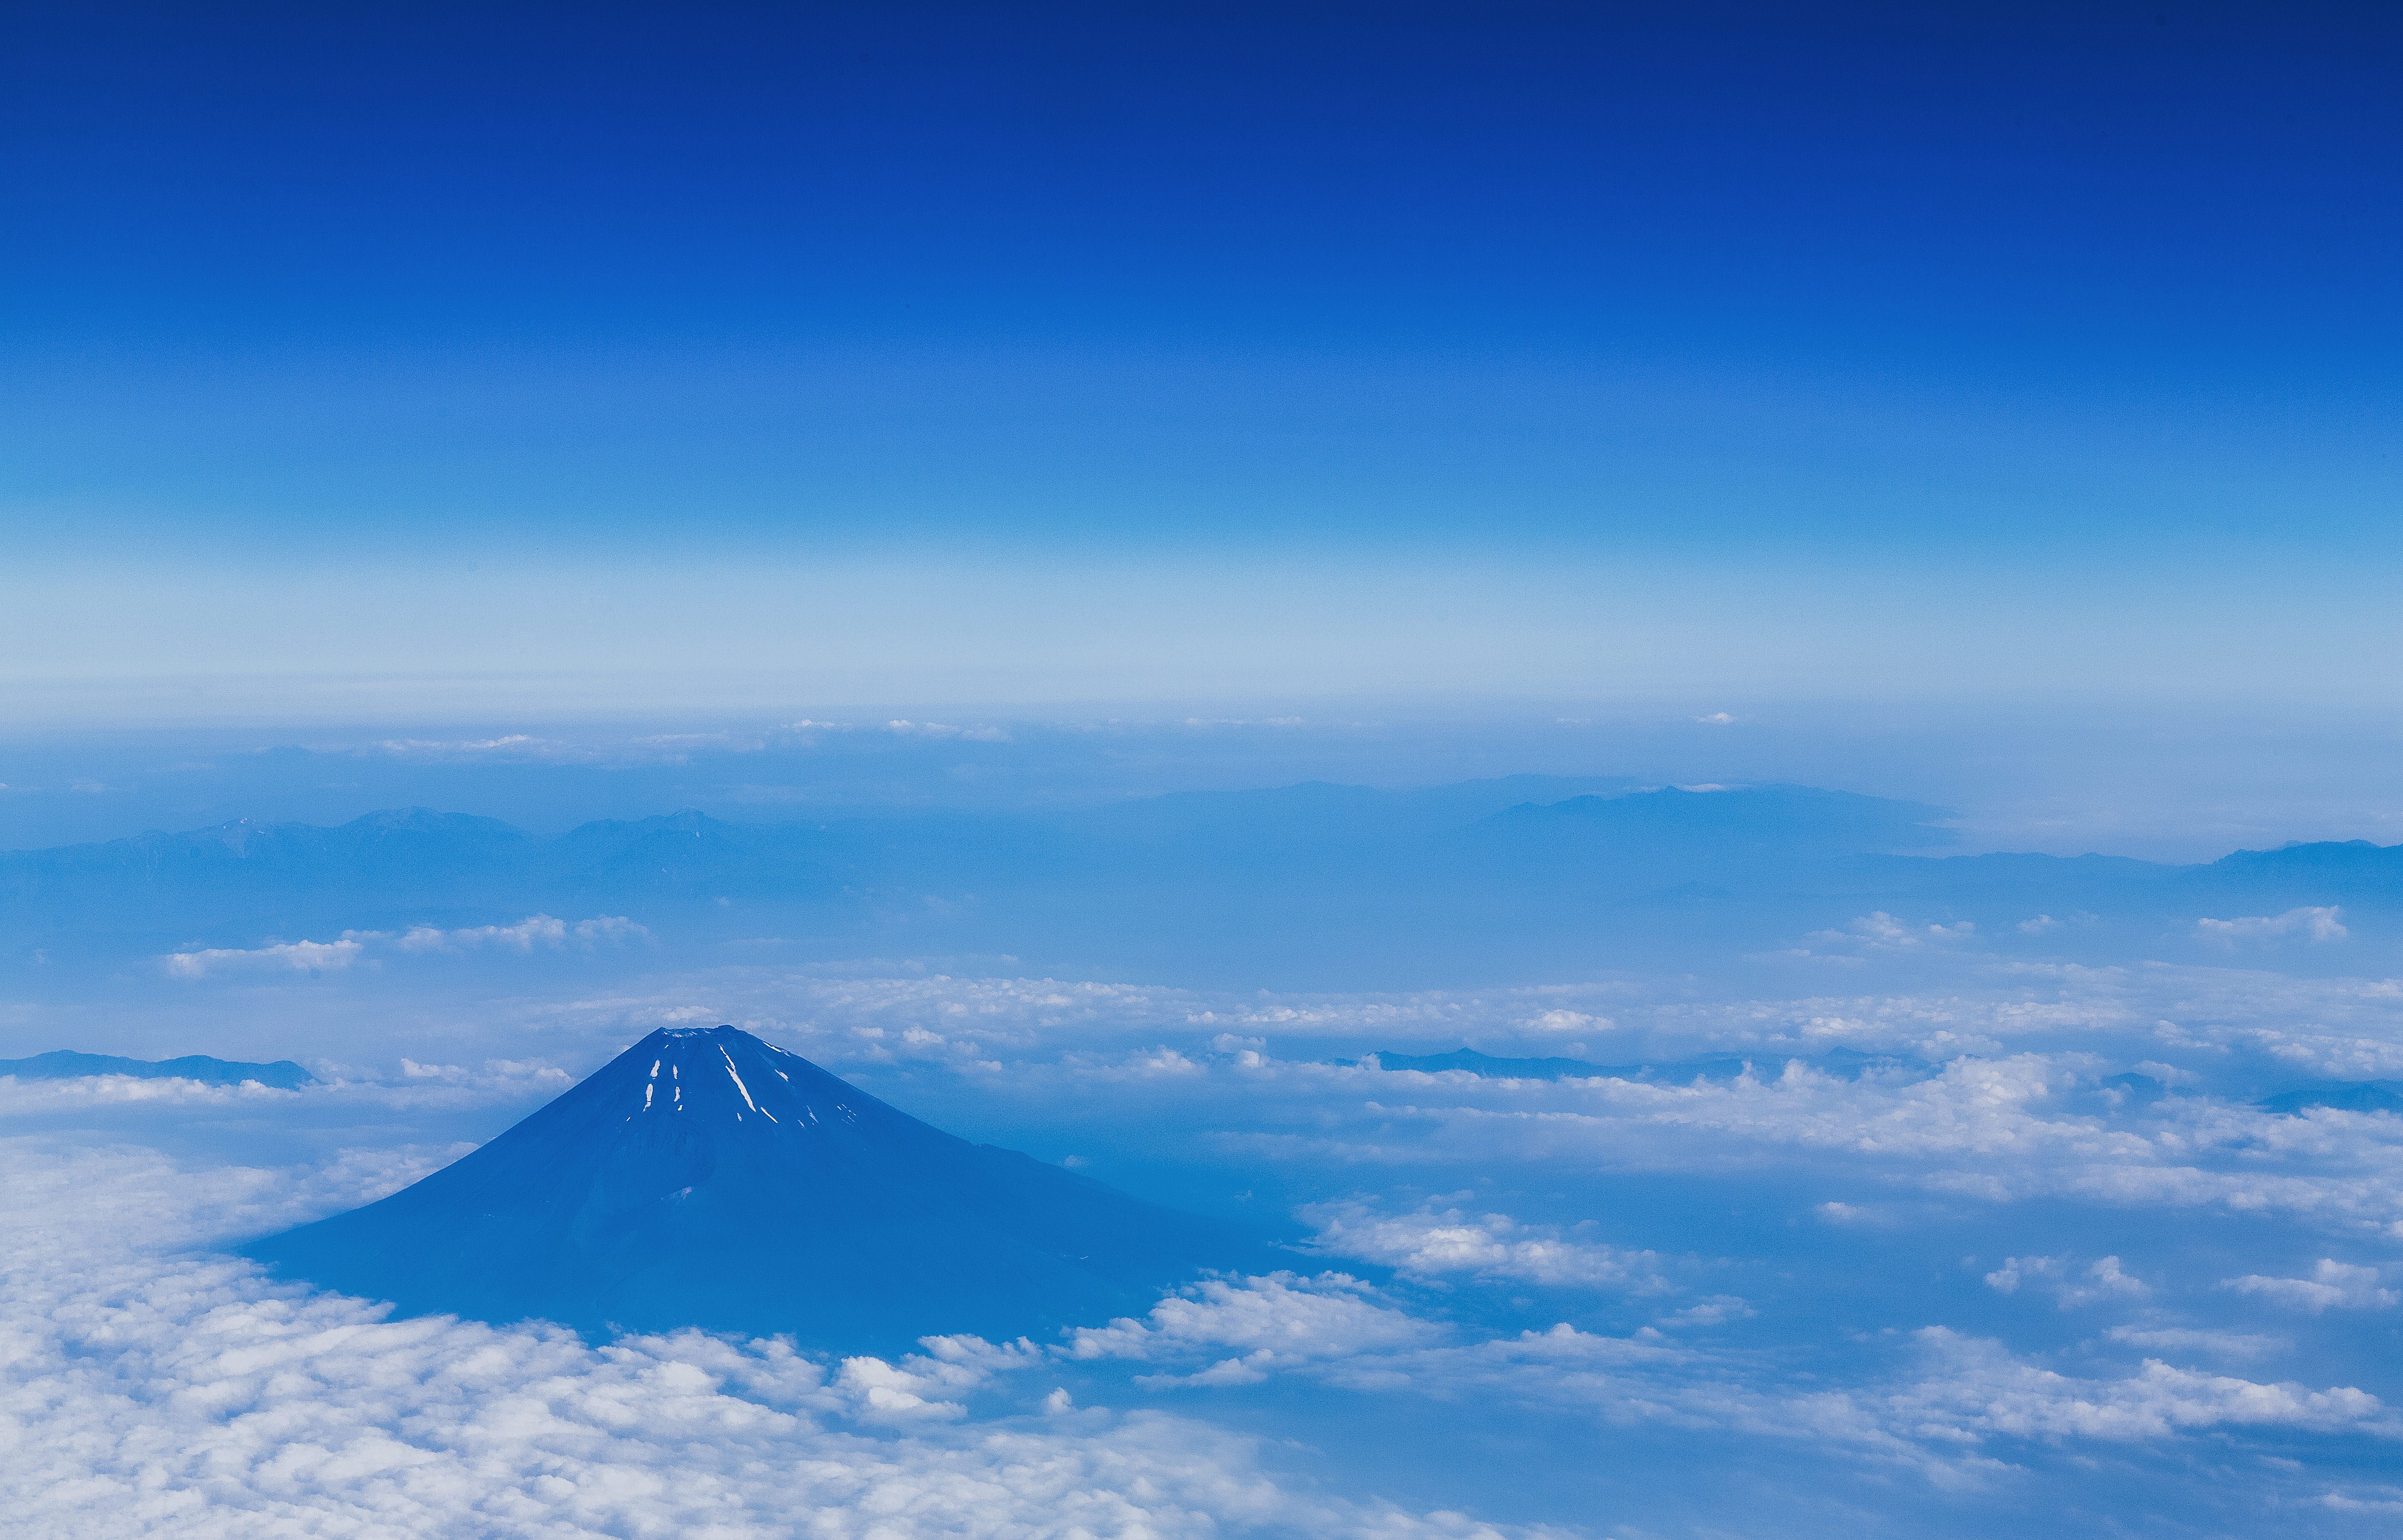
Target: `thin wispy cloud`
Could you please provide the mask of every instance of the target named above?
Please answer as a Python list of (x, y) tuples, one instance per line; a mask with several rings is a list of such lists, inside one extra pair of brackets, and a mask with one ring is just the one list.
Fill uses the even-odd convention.
[(510, 926), (490, 925), (448, 929), (417, 925), (399, 933), (347, 931), (332, 942), (297, 941), (246, 949), (204, 949), (170, 953), (160, 959), (161, 969), (171, 977), (195, 979), (226, 973), (288, 972), (313, 974), (345, 969), (383, 956), (471, 951), (492, 948), (528, 955), (539, 950), (622, 944), (648, 937), (649, 929), (626, 918), (606, 916), (569, 923), (548, 915), (535, 915)]

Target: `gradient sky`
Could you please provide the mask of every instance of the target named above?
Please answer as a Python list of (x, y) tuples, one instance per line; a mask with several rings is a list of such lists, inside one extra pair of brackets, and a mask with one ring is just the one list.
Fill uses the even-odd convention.
[(2396, 657), (2398, 168), (2398, 23), (2382, 7), (98, 7), (12, 17), (5, 67), (0, 451), (6, 691), (21, 714), (145, 715), (160, 677), (335, 680), (333, 699), (251, 688), (254, 714), (488, 706), (564, 687), (563, 704), (1316, 695), (2359, 699)]
[[(1485, 1520), (1667, 1536), (2388, 1535), (2403, 1505), (2403, 1121), (2259, 1104), (2322, 1081), (2403, 1083), (2403, 986), (2378, 852), (2316, 850), (2174, 879), (2026, 858), (1953, 871), (1772, 859), (1734, 822), (1683, 880), (1511, 819), (1493, 847), (1318, 826), (1338, 794), (1089, 811), (1177, 789), (1612, 774), (1693, 788), (1596, 816), (1722, 807), (1700, 788), (1785, 781), (1940, 803), (1965, 849), (2207, 858), (2303, 838), (2403, 839), (2398, 423), (2403, 423), (2403, 7), (2277, 5), (976, 5), (97, 4), (0, 6), (0, 848), (424, 806), (559, 829), (682, 809), (800, 825), (722, 847), (837, 853), (690, 884), (604, 830), (528, 914), (505, 879), (446, 913), (443, 841), (252, 831), (0, 862), (40, 933), (0, 937), (0, 1050), (306, 1059), (307, 1091), (0, 1075), (0, 1508), (49, 1533), (134, 1520), (157, 1534), (639, 1533), (1256, 1533), (1459, 1540)], [(276, 1284), (205, 1250), (373, 1199), (505, 1127), (657, 1026), (739, 1022), (937, 1123), (1168, 1200), (1293, 1223), (1340, 1278), (1230, 1284), (1043, 1352), (814, 1367), (687, 1335), (589, 1351), (537, 1328), (375, 1323), (377, 1306)], [(1658, 1071), (1543, 1082), (1340, 1063), (1462, 1047)], [(1435, 964), (1481, 934), (1533, 960), (1438, 988)], [(1203, 949), (1257, 932), (1259, 948), (1205, 978)]]

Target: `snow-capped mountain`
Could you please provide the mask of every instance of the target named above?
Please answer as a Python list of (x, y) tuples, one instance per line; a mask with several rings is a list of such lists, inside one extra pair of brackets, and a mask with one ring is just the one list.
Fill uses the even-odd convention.
[(590, 1332), (694, 1327), (755, 1334), (790, 1333), (804, 1345), (851, 1351), (901, 1347), (922, 1335), (967, 1331), (1000, 1339), (1144, 1310), (1166, 1286), (1206, 1269), (1259, 1265), (1265, 1248), (1222, 1225), (1149, 1204), (1019, 1153), (965, 1142), (904, 1114), (808, 1061), (729, 1026), (657, 1031), (550, 1103), (463, 1159), (383, 1200), (243, 1247), (287, 1276), (397, 1304), (403, 1314), (451, 1312), (491, 1321), (548, 1318)]

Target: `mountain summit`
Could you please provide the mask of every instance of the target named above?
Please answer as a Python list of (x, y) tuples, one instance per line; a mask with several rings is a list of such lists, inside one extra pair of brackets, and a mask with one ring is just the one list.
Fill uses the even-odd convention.
[(383, 1200), (244, 1246), (243, 1251), (289, 1276), (397, 1304), (404, 1314), (451, 1312), (494, 1322), (544, 1317), (590, 1332), (684, 1327), (793, 1336), (806, 1346), (848, 1351), (896, 1349), (925, 1334), (966, 1332), (1000, 1339), (1142, 1311), (1165, 1288), (1207, 1268), (1259, 1265), (1264, 1248), (1223, 1226), (1146, 1203), (1022, 1154), (965, 1142), (906, 1115), (810, 1062), (729, 1026), (657, 1031), (579, 1084), (470, 1155)]

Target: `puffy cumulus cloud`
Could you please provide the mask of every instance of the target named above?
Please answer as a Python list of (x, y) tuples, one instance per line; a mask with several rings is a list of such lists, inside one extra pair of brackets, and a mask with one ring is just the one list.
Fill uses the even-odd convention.
[[(1836, 1076), (1795, 1060), (1726, 1079), (1673, 1084), (1597, 1078), (1542, 1084), (1313, 1069), (1386, 1093), (1339, 1118), (1318, 1103), (1310, 1132), (1264, 1130), (1237, 1139), (1264, 1155), (1367, 1165), (1513, 1161), (1631, 1172), (1738, 1174), (1807, 1166), (1830, 1181), (1870, 1182), (1998, 1203), (2064, 1195), (2113, 1204), (2286, 1213), (2338, 1230), (2384, 1230), (2403, 1221), (2403, 1120), (2365, 1116), (2294, 1118), (2205, 1097), (2169, 1098), (2138, 1117), (2106, 1114), (2094, 1088), (2091, 1059), (2023, 1053), (2001, 1060), (1958, 1059), (1933, 1075)], [(1845, 1218), (1857, 1203), (1826, 1214)]]
[(122, 1242), (144, 1218), (176, 1237), (295, 1204), (259, 1173), (183, 1173), (143, 1153), (50, 1155), (20, 1144), (7, 1148), (12, 1248), (0, 1264), (0, 1413), (12, 1456), (0, 1472), (0, 1500), (24, 1532), (55, 1536), (337, 1534), (368, 1540), (438, 1533), (554, 1537), (676, 1534), (1211, 1536), (1242, 1532), (1500, 1540), (1504, 1532), (1450, 1514), (1422, 1514), (1289, 1490), (1263, 1473), (1251, 1441), (1182, 1418), (1076, 1409), (1049, 1396), (1044, 1413), (960, 1420), (924, 1394), (970, 1388), (1030, 1350), (939, 1339), (896, 1366), (854, 1359), (833, 1372), (776, 1341), (740, 1343), (693, 1334), (624, 1339), (598, 1349), (555, 1328), (495, 1328), (442, 1318), (391, 1322), (365, 1302), (270, 1283), (247, 1265), (204, 1256), (142, 1256)]
[(5, 1277), (68, 1276), (93, 1267), (128, 1265), (131, 1259), (268, 1231), (383, 1197), (465, 1153), (468, 1145), (347, 1149), (317, 1164), (290, 1168), (223, 1166), (187, 1172), (155, 1150), (132, 1145), (88, 1147), (56, 1137), (20, 1136), (0, 1141), (0, 1212), (16, 1244), (0, 1264), (19, 1270)]
[(331, 942), (303, 940), (249, 949), (211, 949), (168, 953), (159, 960), (163, 972), (174, 978), (197, 978), (231, 971), (319, 973), (348, 968), (377, 952), (425, 953), (498, 947), (529, 953), (538, 947), (590, 946), (645, 938), (649, 930), (624, 917), (599, 917), (573, 923), (537, 914), (510, 926), (491, 925), (449, 930), (416, 925), (396, 936), (386, 932), (347, 931)]
[(1366, 1200), (1356, 1199), (1303, 1208), (1299, 1215), (1315, 1228), (1314, 1247), (1328, 1253), (1390, 1266), (1408, 1275), (1424, 1279), (1454, 1274), (1646, 1294), (1667, 1292), (1676, 1287), (1664, 1276), (1660, 1256), (1647, 1249), (1632, 1251), (1564, 1237), (1557, 1228), (1525, 1226), (1500, 1213), (1468, 1215), (1459, 1209), (1423, 1208), (1409, 1214), (1381, 1213)]
[(1916, 1334), (1924, 1356), (1919, 1374), (1884, 1394), (1858, 1398), (1892, 1427), (1915, 1427), (1967, 1438), (1995, 1436), (2123, 1442), (2162, 1439), (2183, 1432), (2221, 1428), (2277, 1428), (2322, 1432), (2356, 1431), (2390, 1437), (2403, 1436), (2403, 1424), (2374, 1396), (2348, 1386), (2317, 1391), (2291, 1383), (2271, 1384), (2184, 1369), (2148, 1359), (2135, 1373), (2115, 1379), (2077, 1378), (2029, 1363), (1994, 1342), (1931, 1326)]
[(2000, 1294), (2017, 1294), (2024, 1284), (2049, 1294), (2063, 1310), (2105, 1301), (2140, 1300), (2151, 1297), (2152, 1287), (2123, 1270), (2120, 1257), (2109, 1255), (2079, 1269), (2066, 1258), (2052, 1256), (2007, 1257), (2003, 1267), (1983, 1276), (1985, 1283)]
[[(0, 1414), (12, 1448), (0, 1495), (21, 1524), (45, 1534), (317, 1533), (371, 1537), (458, 1533), (536, 1536), (718, 1533), (1201, 1536), (1250, 1532), (1377, 1536), (1499, 1535), (1467, 1519), (1326, 1496), (1270, 1477), (1250, 1440), (1188, 1417), (1079, 1408), (1055, 1377), (1083, 1366), (1130, 1365), (1137, 1392), (1211, 1400), (1288, 1376), (1337, 1393), (1515, 1408), (1600, 1426), (1655, 1425), (1832, 1451), (1957, 1483), (1993, 1467), (2016, 1443), (2160, 1442), (2203, 1431), (2396, 1434), (2395, 1421), (2377, 1398), (2355, 1389), (2259, 1381), (2149, 1363), (2125, 1374), (2078, 1377), (2032, 1364), (1990, 1340), (1922, 1330), (1901, 1368), (1852, 1384), (1783, 1375), (1773, 1360), (1684, 1346), (1653, 1327), (1618, 1338), (1563, 1325), (1487, 1338), (1415, 1315), (1383, 1292), (1342, 1273), (1213, 1280), (1052, 1346), (936, 1337), (909, 1356), (824, 1364), (780, 1345), (678, 1333), (590, 1345), (556, 1329), (384, 1319), (377, 1306), (270, 1282), (245, 1264), (174, 1249), (272, 1227), (389, 1190), (430, 1163), (427, 1156), (351, 1158), (302, 1172), (183, 1171), (148, 1150), (86, 1151), (19, 1139), (0, 1145), (0, 1214), (15, 1242), (0, 1263)], [(1743, 1316), (1745, 1301), (1715, 1295), (1661, 1320), (1660, 1328), (1704, 1327)]]
[[(1346, 1274), (1327, 1273), (1312, 1278), (1282, 1273), (1262, 1277), (1214, 1280), (1169, 1297), (1146, 1316), (1071, 1332), (1063, 1354), (1078, 1360), (1118, 1359), (1192, 1367), (1190, 1372), (1138, 1375), (1135, 1383), (1152, 1390), (1246, 1386), (1278, 1374), (1299, 1375), (1363, 1394), (1403, 1391), (1447, 1399), (1471, 1394), (1538, 1406), (1607, 1403), (1634, 1419), (1651, 1415), (1619, 1405), (1621, 1390), (1657, 1402), (1663, 1394), (1681, 1406), (1724, 1394), (1660, 1384), (1618, 1384), (1603, 1394), (1593, 1375), (1637, 1366), (1687, 1368), (1702, 1362), (1649, 1331), (1637, 1339), (1598, 1336), (1565, 1325), (1465, 1343), (1455, 1329), (1408, 1314), (1372, 1287)], [(1563, 1368), (1583, 1378), (1564, 1394)], [(1696, 1427), (1710, 1420), (1688, 1417)]]
[(2250, 1275), (2228, 1280), (2223, 1286), (2288, 1309), (2318, 1313), (2333, 1309), (2384, 1309), (2394, 1307), (2403, 1296), (2382, 1284), (2380, 1269), (2340, 1263), (2329, 1257), (2319, 1260), (2309, 1279)]
[(1102, 1327), (1076, 1329), (1070, 1334), (1068, 1353), (1075, 1358), (1172, 1359), (1237, 1351), (1191, 1374), (1145, 1377), (1138, 1383), (1218, 1385), (1257, 1382), (1274, 1370), (1433, 1340), (1441, 1329), (1379, 1299), (1374, 1289), (1349, 1275), (1329, 1272), (1312, 1279), (1280, 1273), (1243, 1281), (1215, 1278), (1165, 1297), (1144, 1319), (1120, 1318)]
[(979, 1389), (999, 1373), (1039, 1364), (1043, 1353), (1026, 1339), (997, 1345), (971, 1336), (958, 1335), (922, 1339), (923, 1353), (905, 1355), (896, 1363), (872, 1356), (857, 1356), (844, 1359), (835, 1386), (851, 1396), (859, 1410), (872, 1419), (907, 1422), (964, 1416), (967, 1408), (962, 1401), (945, 1397), (961, 1396)]
[[(1996, 1449), (2013, 1441), (2154, 1443), (2205, 1430), (2284, 1430), (2403, 1437), (2403, 1425), (2376, 1396), (2348, 1386), (2322, 1389), (2196, 1372), (2152, 1359), (2118, 1376), (2072, 1376), (2026, 1361), (1997, 1342), (1935, 1326), (1915, 1331), (1908, 1362), (1884, 1379), (1840, 1388), (1775, 1380), (1744, 1356), (1700, 1353), (1650, 1327), (1624, 1339), (1559, 1325), (1477, 1340), (1400, 1318), (1354, 1280), (1329, 1274), (1312, 1281), (1283, 1277), (1222, 1282), (1166, 1302), (1148, 1318), (1074, 1334), (1071, 1355), (1192, 1367), (1189, 1372), (1139, 1375), (1135, 1383), (1154, 1391), (1205, 1392), (1254, 1385), (1274, 1375), (1291, 1375), (1366, 1394), (1404, 1393), (1458, 1403), (1502, 1404), (1611, 1425), (1652, 1424), (1807, 1445), (1910, 1466), (1940, 1483), (1957, 1483), (1997, 1466)], [(1710, 1325), (1748, 1315), (1751, 1307), (1734, 1297), (1715, 1297), (1660, 1325)]]
[(2336, 906), (2295, 908), (2274, 916), (2258, 916), (2224, 920), (2206, 917), (2196, 922), (2196, 934), (2202, 939), (2222, 945), (2299, 936), (2316, 944), (2345, 940), (2350, 933), (2340, 921), (2340, 909)]

